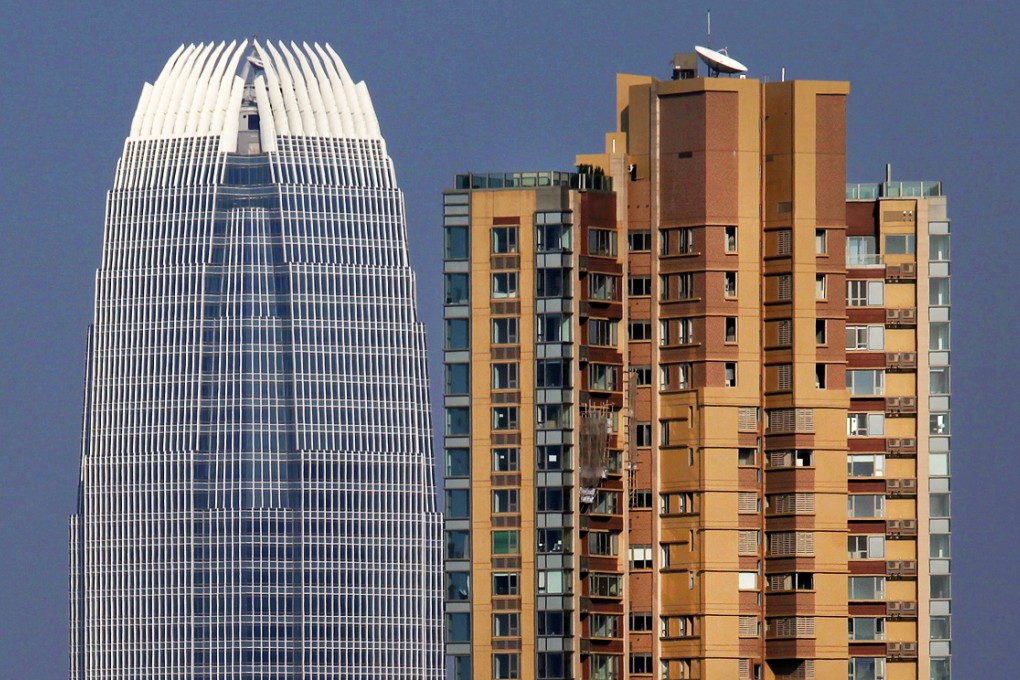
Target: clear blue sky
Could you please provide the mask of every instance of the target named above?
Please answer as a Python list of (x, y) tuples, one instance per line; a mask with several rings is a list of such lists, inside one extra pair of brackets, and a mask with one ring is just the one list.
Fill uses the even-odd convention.
[(104, 202), (143, 82), (153, 80), (179, 43), (251, 37), (332, 43), (355, 78), (367, 80), (407, 201), (412, 261), (419, 275), (420, 309), (431, 336), (433, 375), (438, 375), (440, 193), (456, 172), (570, 168), (575, 153), (602, 150), (603, 134), (613, 126), (615, 72), (668, 76), (671, 55), (704, 41), (706, 6), (712, 6), (714, 46), (725, 46), (757, 76), (776, 80), (783, 65), (789, 78), (850, 80), (848, 176), (852, 181), (880, 181), (887, 161), (898, 179), (943, 179), (953, 221), (953, 537), (955, 678), (1004, 677), (1015, 664), (1013, 625), (1020, 602), (1017, 580), (1020, 480), (1016, 345), (1020, 322), (1014, 282), (1020, 250), (1016, 233), (1020, 171), (1019, 9), (1010, 2), (783, 2), (694, 4), (678, 2), (236, 3), (182, 2), (20, 3), (4, 0), (0, 42), (5, 46), (0, 104), (0, 170), (2, 398), (0, 413), (0, 679), (67, 678), (67, 515), (73, 508), (78, 463), (85, 333), (92, 312), (93, 278), (101, 247)]

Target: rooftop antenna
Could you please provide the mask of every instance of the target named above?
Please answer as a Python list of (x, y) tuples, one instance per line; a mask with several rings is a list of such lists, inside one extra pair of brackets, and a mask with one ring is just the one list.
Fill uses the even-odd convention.
[(729, 56), (725, 47), (717, 51), (711, 48), (711, 14), (709, 9), (707, 15), (708, 32), (707, 37), (708, 47), (695, 46), (695, 51), (701, 59), (708, 67), (710, 77), (718, 77), (721, 73), (732, 74), (744, 74), (747, 70), (746, 66)]
[(710, 50), (712, 48), (711, 33), (711, 11), (709, 8), (707, 11), (707, 46)]

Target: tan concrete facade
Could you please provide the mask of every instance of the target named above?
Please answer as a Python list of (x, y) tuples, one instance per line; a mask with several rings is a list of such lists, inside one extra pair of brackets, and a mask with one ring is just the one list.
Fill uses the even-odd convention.
[[(948, 350), (948, 327), (930, 325), (948, 323), (948, 219), (932, 183), (916, 183), (923, 196), (895, 199), (889, 182), (874, 190), (874, 200), (858, 200), (845, 183), (847, 83), (800, 81), (765, 84), (750, 79), (722, 78), (664, 81), (626, 74), (618, 78), (618, 129), (606, 136), (606, 152), (576, 157), (583, 174), (458, 176), (458, 186), (445, 194), (447, 230), (465, 228), (469, 257), (446, 257), (446, 275), (466, 274), (471, 301), (447, 305), (447, 317), (470, 319), (470, 348), (447, 348), (446, 365), (470, 362), (470, 395), (447, 389), (447, 450), (468, 449), (467, 474), (447, 474), (447, 489), (470, 494), (470, 517), (447, 515), (447, 530), (470, 535), (470, 558), (448, 560), (447, 574), (469, 571), (467, 595), (447, 598), (448, 627), (470, 620), (470, 636), (447, 641), (454, 678), (621, 678), (789, 678), (925, 679), (948, 664), (948, 516), (929, 509), (927, 489), (948, 509)], [(520, 317), (513, 347), (494, 342), (494, 319)], [(512, 388), (496, 388), (493, 364), (519, 362), (519, 378)], [(493, 555), (495, 531), (518, 531), (514, 555)], [(494, 448), (520, 448), (513, 473), (495, 469)], [(519, 571), (519, 588), (512, 597), (494, 592), (494, 577)], [(518, 227), (514, 253), (498, 252), (493, 230)], [(470, 409), (470, 431), (449, 432), (449, 410)], [(928, 307), (929, 256), (946, 296)], [(494, 491), (517, 490), (515, 512), (503, 512)], [(570, 240), (550, 249), (549, 224), (560, 225)], [(509, 433), (494, 410), (520, 407)], [(503, 271), (515, 273), (515, 296), (504, 300)], [(550, 270), (571, 282), (549, 295)], [(551, 360), (571, 376), (550, 385)], [(511, 636), (496, 616), (518, 613)], [(929, 395), (929, 384), (944, 379), (946, 397)], [(940, 431), (929, 469), (929, 432)], [(552, 486), (570, 500), (549, 504)], [(559, 314), (560, 329), (552, 339), (548, 323)]]

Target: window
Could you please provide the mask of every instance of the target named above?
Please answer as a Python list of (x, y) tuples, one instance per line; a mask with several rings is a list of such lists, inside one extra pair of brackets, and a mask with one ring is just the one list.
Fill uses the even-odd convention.
[(886, 660), (884, 657), (852, 657), (848, 659), (848, 680), (886, 680), (885, 668)]
[(852, 454), (847, 456), (848, 477), (854, 478), (885, 477), (885, 458), (884, 454)]
[(469, 535), (469, 531), (451, 531), (445, 531), (445, 557), (449, 560), (466, 559), (468, 555)]
[(848, 413), (847, 417), (848, 427), (848, 436), (875, 437), (881, 437), (885, 435), (884, 431), (885, 415), (882, 413)]
[(738, 555), (756, 555), (760, 544), (760, 531), (756, 530), (738, 530)]
[(468, 394), (470, 390), (469, 383), (469, 364), (465, 363), (445, 364), (445, 394), (449, 395)]
[(885, 554), (885, 535), (849, 535), (847, 540), (848, 542), (848, 559), (855, 560), (880, 559), (884, 558)]
[(686, 254), (694, 252), (694, 230), (691, 228), (682, 228), (675, 231), (677, 243), (676, 252)]
[(469, 490), (465, 489), (447, 489), (445, 492), (445, 513), (447, 518), (456, 519), (468, 518), (470, 511), (470, 501)]
[(568, 404), (542, 404), (538, 406), (536, 427), (539, 429), (559, 429), (571, 427), (571, 411)]
[(493, 471), (502, 472), (511, 472), (519, 470), (519, 449), (515, 448), (494, 448), (492, 451), (493, 463), (492, 467)]
[(726, 253), (737, 253), (737, 226), (725, 226), (724, 237), (725, 242), (724, 247)]
[(793, 283), (791, 274), (782, 274), (777, 277), (777, 300), (783, 301), (792, 299)]
[(515, 653), (501, 653), (492, 655), (493, 665), (492, 664), (494, 680), (515, 680), (520, 677), (519, 670), (519, 654)]
[(557, 268), (542, 268), (536, 270), (535, 274), (536, 296), (540, 298), (559, 297), (570, 296), (570, 281), (569, 270), (565, 270)]
[(815, 234), (815, 250), (816, 254), (821, 255), (826, 254), (827, 250), (827, 246), (826, 231), (823, 229), (816, 229)]
[(848, 517), (852, 519), (867, 518), (880, 518), (884, 517), (884, 506), (885, 496), (876, 494), (852, 494), (847, 496)]
[(931, 534), (929, 537), (929, 556), (933, 558), (938, 558), (947, 559), (951, 557), (951, 543), (949, 534)]
[(538, 314), (536, 323), (537, 341), (542, 342), (569, 342), (571, 338), (571, 329), (570, 316), (562, 314)]
[[(549, 252), (565, 250), (571, 250), (571, 240), (570, 213), (536, 213), (536, 249), (540, 252)], [(563, 224), (558, 223), (562, 220)]]
[(492, 633), (493, 637), (517, 637), (519, 634), (519, 613), (500, 613), (492, 615)]
[(492, 319), (492, 344), (518, 344), (518, 317), (499, 317)]
[(590, 658), (591, 680), (620, 680), (620, 656), (605, 654), (592, 654)]
[(651, 321), (630, 321), (628, 327), (628, 339), (632, 341), (646, 341), (652, 339), (651, 325)]
[(651, 367), (645, 366), (640, 366), (632, 368), (637, 386), (647, 386), (651, 385), (652, 377)]
[(540, 611), (536, 612), (538, 635), (543, 636), (562, 636), (570, 634), (570, 612), (551, 610), (549, 611)]
[(500, 596), (514, 596), (519, 594), (519, 574), (515, 572), (498, 572), (493, 574), (493, 595)]
[(946, 435), (950, 434), (950, 414), (945, 412), (941, 413), (930, 413), (929, 420), (930, 425), (929, 430), (929, 434), (934, 435)]
[(563, 487), (538, 487), (536, 495), (537, 497), (537, 509), (541, 512), (561, 512), (569, 509), (569, 504), (567, 501), (570, 495), (564, 493)]
[(937, 518), (946, 518), (950, 517), (950, 494), (929, 494), (929, 500), (930, 504), (929, 513), (930, 517)]
[(589, 228), (588, 233), (588, 255), (614, 257), (617, 255), (617, 233), (613, 231), (601, 229)]
[(652, 508), (652, 493), (651, 489), (639, 489), (631, 491), (629, 502), (629, 508)]
[(615, 346), (617, 343), (617, 322), (613, 320), (590, 318), (588, 321), (588, 344), (595, 346)]
[(519, 429), (519, 408), (515, 406), (501, 406), (492, 408), (492, 430), (515, 430)]
[(757, 466), (757, 450), (753, 448), (740, 448), (738, 451), (738, 466), (749, 467), (753, 467)]
[(629, 659), (629, 670), (631, 674), (652, 674), (654, 671), (653, 659), (651, 654), (641, 653), (631, 653)]
[(792, 364), (781, 364), (776, 366), (775, 365), (776, 379), (776, 388), (780, 390), (790, 390), (793, 386), (793, 368)]
[(444, 278), (445, 304), (466, 304), (469, 300), (469, 275), (465, 273), (457, 273), (453, 274), (446, 274)]
[(498, 227), (493, 227), (491, 231), (492, 241), (491, 245), (492, 249), (491, 253), (500, 254), (518, 253), (518, 226), (500, 226)]
[(449, 436), (468, 435), (470, 427), (469, 411), (469, 407), (447, 407), (445, 410), (445, 434)]
[(930, 591), (932, 599), (947, 599), (951, 598), (951, 581), (949, 575), (936, 575), (932, 574), (930, 578)]
[(515, 530), (505, 530), (501, 531), (492, 531), (492, 555), (498, 555), (519, 554), (519, 531)]
[(816, 319), (815, 325), (816, 343), (818, 345), (823, 345), (827, 344), (827, 338), (826, 319)]
[(815, 366), (815, 385), (817, 389), (825, 389), (827, 380), (826, 364), (822, 363), (817, 363)]
[(565, 551), (566, 543), (565, 537), (563, 529), (537, 529), (536, 534), (537, 553), (561, 553)]
[(776, 255), (788, 255), (792, 253), (793, 249), (792, 229), (782, 229), (775, 232), (776, 242)]
[(601, 531), (593, 531), (588, 534), (588, 546), (590, 555), (605, 556), (614, 556), (618, 555), (618, 547), (619, 537), (616, 533)]
[(445, 322), (445, 337), (444, 348), (449, 350), (468, 349), (470, 344), (468, 319), (447, 319)]
[(932, 235), (929, 240), (930, 250), (929, 249), (930, 256), (929, 257), (930, 261), (949, 261), (950, 257), (950, 237), (947, 235)]
[(466, 642), (470, 641), (470, 613), (450, 613), (446, 615), (446, 633), (448, 642)]
[(884, 349), (884, 326), (880, 325), (874, 325), (870, 326), (846, 326), (846, 347), (848, 351), (864, 350), (875, 351)]
[(559, 388), (570, 387), (570, 361), (561, 359), (552, 359), (550, 360), (540, 360), (536, 362), (536, 386), (539, 388)]
[(603, 274), (597, 274), (593, 273), (588, 276), (588, 297), (594, 300), (603, 300), (610, 301), (616, 299), (617, 281), (617, 277)]
[(945, 306), (950, 304), (950, 279), (946, 278), (931, 278), (929, 281), (929, 304), (933, 306)]
[(751, 572), (738, 572), (738, 590), (757, 590), (758, 575), (757, 572), (749, 571)]
[(848, 370), (846, 373), (847, 388), (853, 396), (880, 396), (884, 394), (884, 371), (880, 370), (866, 369), (868, 370)]
[(492, 380), (491, 385), (493, 390), (503, 390), (518, 389), (519, 383), (519, 364), (515, 362), (513, 363), (492, 363)]
[(724, 297), (737, 297), (737, 272), (724, 272)]
[(729, 343), (733, 343), (737, 342), (737, 317), (725, 317), (724, 334), (724, 342)]
[(652, 631), (653, 620), (651, 613), (639, 612), (641, 613), (631, 613), (629, 619), (629, 627), (631, 631), (643, 632)]
[(633, 570), (653, 569), (652, 545), (641, 545), (635, 544), (628, 547), (628, 558), (629, 568)]
[(814, 556), (815, 547), (814, 542), (815, 534), (805, 531), (781, 531), (767, 534), (767, 555), (772, 556)]
[(446, 477), (467, 477), (470, 473), (470, 460), (469, 449), (465, 448), (449, 448), (445, 450), (445, 457), (446, 465), (445, 469)]
[(849, 640), (861, 641), (862, 640), (885, 640), (885, 619), (874, 617), (852, 617), (848, 619), (848, 636)]
[(781, 319), (775, 322), (776, 334), (776, 343), (780, 346), (788, 346), (792, 344), (792, 319)]
[(878, 280), (847, 280), (847, 305), (852, 307), (869, 306), (880, 306), (884, 304), (884, 281)]
[(595, 638), (617, 638), (621, 637), (621, 623), (622, 617), (618, 615), (597, 613), (591, 613), (589, 620), (589, 625), (590, 637)]
[(497, 489), (492, 491), (492, 513), (515, 513), (519, 512), (519, 491), (516, 489)]
[(562, 445), (537, 446), (537, 465), (539, 470), (558, 470), (566, 468), (565, 461), (565, 451)]
[(807, 572), (798, 572), (796, 573), (774, 574), (767, 576), (768, 584), (768, 589), (773, 592), (800, 591), (809, 591), (814, 590), (814, 574)]
[(951, 639), (951, 622), (949, 616), (932, 616), (930, 619), (930, 639)]
[(650, 276), (630, 276), (628, 279), (628, 295), (633, 297), (651, 296), (651, 280)]
[(932, 394), (950, 394), (949, 367), (930, 368), (929, 389)]
[(885, 600), (885, 576), (850, 576), (848, 579), (848, 600)]
[(635, 433), (636, 445), (640, 447), (648, 447), (652, 445), (651, 436), (652, 432), (651, 423), (637, 423)]
[(851, 266), (865, 266), (879, 263), (879, 258), (877, 252), (876, 239), (873, 237), (847, 237), (846, 265)]
[(724, 365), (724, 386), (729, 387), (735, 387), (737, 384), (737, 364), (734, 362), (726, 362)]
[(818, 274), (815, 278), (815, 284), (816, 300), (825, 300), (827, 296), (826, 288), (827, 290), (827, 279), (825, 274)]
[[(538, 680), (560, 680), (572, 677), (570, 659), (572, 654), (563, 652), (542, 652), (537, 655)], [(555, 618), (564, 620), (564, 613), (557, 611), (540, 612), (538, 617), (540, 629), (545, 621), (550, 621)], [(547, 632), (546, 635), (562, 636), (567, 633)], [(539, 635), (544, 634), (540, 631)], [(564, 629), (569, 627), (565, 625)]]
[(563, 594), (571, 592), (572, 580), (572, 572), (568, 570), (547, 570), (538, 572), (538, 592), (541, 594)]
[(491, 298), (516, 298), (518, 295), (518, 283), (517, 272), (496, 272), (491, 275)]
[(950, 324), (947, 322), (931, 322), (929, 325), (929, 350), (950, 350)]
[(469, 231), (467, 227), (451, 227), (449, 226), (444, 228), (444, 257), (448, 260), (457, 260), (468, 259), (469, 254), (468, 247), (468, 233)]
[(593, 514), (610, 514), (612, 515), (621, 514), (620, 501), (620, 493), (615, 491), (611, 491), (600, 489), (596, 491), (595, 499), (590, 511)]
[(907, 254), (915, 254), (915, 236), (912, 234), (891, 234), (885, 236), (885, 253), (890, 255)]
[(651, 250), (651, 231), (632, 231), (628, 233), (628, 248), (630, 252), (643, 252)]
[(448, 601), (464, 601), (469, 599), (469, 572), (446, 572), (446, 583), (445, 596)]
[(603, 597), (620, 598), (622, 595), (622, 576), (617, 574), (599, 573), (593, 573), (589, 575), (589, 586), (590, 594), (595, 597)]

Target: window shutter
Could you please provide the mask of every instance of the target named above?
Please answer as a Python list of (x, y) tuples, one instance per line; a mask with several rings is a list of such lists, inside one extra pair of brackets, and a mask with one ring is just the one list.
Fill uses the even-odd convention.
[(868, 306), (880, 306), (884, 304), (884, 281), (868, 281), (867, 290), (867, 300)]
[(879, 350), (884, 349), (884, 326), (868, 326), (868, 350)]

